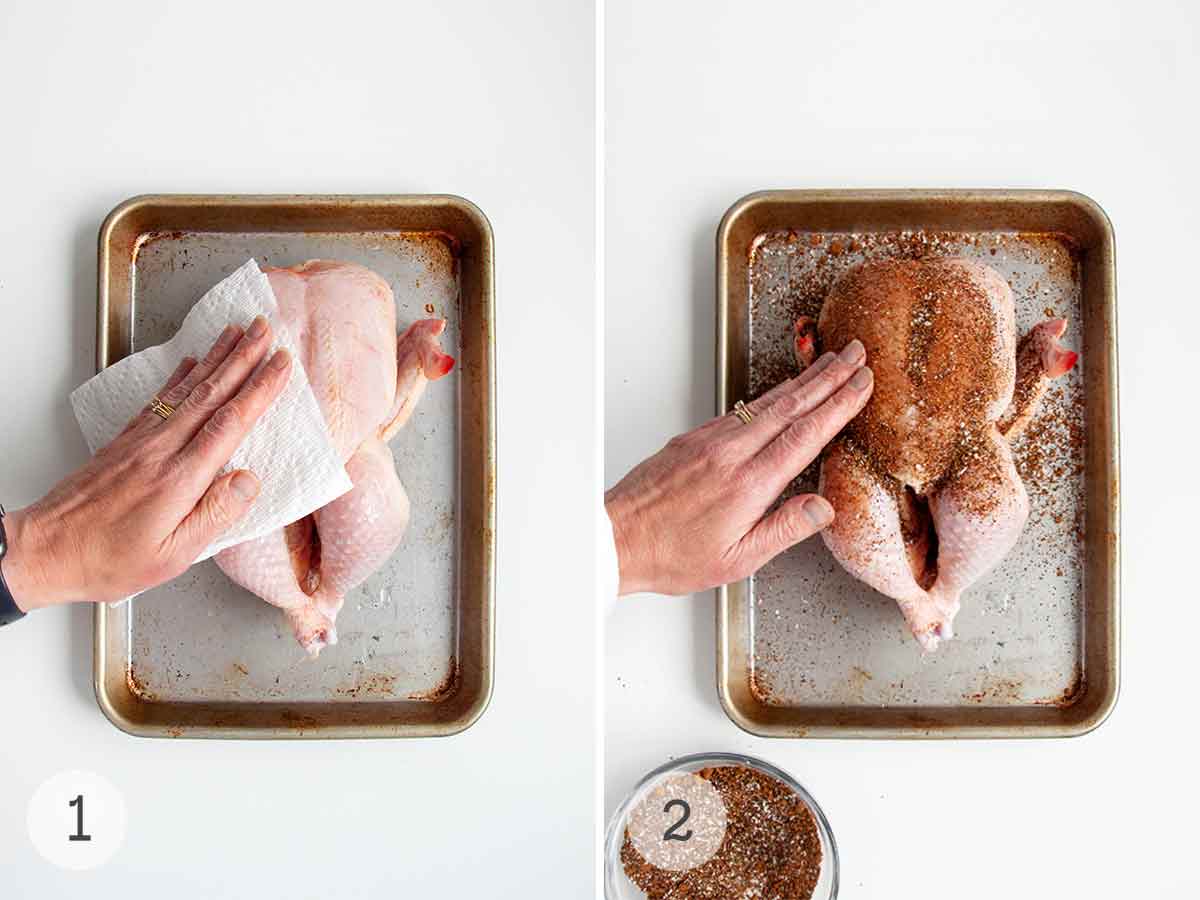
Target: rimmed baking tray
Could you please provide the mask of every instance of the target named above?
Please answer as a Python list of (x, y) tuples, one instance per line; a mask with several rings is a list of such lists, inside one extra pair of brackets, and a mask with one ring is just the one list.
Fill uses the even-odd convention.
[[(1050, 315), (1069, 317), (1068, 345), (1081, 352), (1080, 365), (1056, 386), (1015, 455), (1031, 496), (1032, 514), (1020, 541), (1008, 558), (965, 595), (954, 638), (926, 656), (908, 635), (894, 603), (844, 573), (819, 540), (807, 541), (771, 562), (750, 579), (720, 589), (718, 597), (718, 692), (732, 721), (753, 734), (778, 737), (927, 738), (1072, 736), (1099, 726), (1116, 703), (1119, 677), (1119, 535), (1118, 424), (1114, 244), (1111, 222), (1093, 201), (1074, 192), (982, 190), (800, 190), (759, 192), (739, 200), (725, 215), (717, 235), (717, 412), (726, 413), (739, 398), (752, 397), (793, 374), (789, 331), (796, 315), (816, 313), (831, 283), (843, 270), (864, 259), (885, 256), (965, 255), (990, 264), (1008, 279), (1016, 297), (1018, 333)], [(792, 489), (814, 489), (814, 471), (809, 471)]]
[(430, 386), (411, 421), (390, 444), (413, 508), (404, 541), (388, 564), (348, 597), (338, 620), (339, 642), (310, 661), (295, 643), (280, 612), (229, 581), (209, 560), (179, 578), (119, 606), (98, 605), (95, 612), (94, 674), (96, 697), (106, 716), (119, 728), (135, 735), (163, 737), (316, 738), (444, 736), (460, 732), (479, 718), (490, 700), (493, 678), (495, 533), (495, 419), (493, 241), (490, 224), (476, 206), (454, 196), (154, 196), (133, 197), (112, 211), (99, 232), (97, 365), (100, 370), (130, 353), (168, 339), (203, 292), (252, 256), (262, 265), (292, 265), (311, 258), (341, 259), (366, 265), (385, 277), (395, 292), (399, 325), (434, 314), (449, 320), (443, 343), (459, 362), (449, 377)]

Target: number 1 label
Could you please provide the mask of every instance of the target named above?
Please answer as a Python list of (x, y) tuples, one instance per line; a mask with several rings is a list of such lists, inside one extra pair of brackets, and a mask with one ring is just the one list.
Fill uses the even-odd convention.
[(91, 834), (84, 834), (84, 817), (83, 794), (78, 794), (75, 799), (70, 801), (68, 805), (77, 808), (76, 819), (76, 831), (68, 836), (68, 840), (73, 842), (78, 841), (92, 841)]
[(88, 771), (64, 771), (46, 780), (30, 797), (27, 812), (27, 826), (32, 845), (46, 861), (59, 868), (77, 871), (93, 869), (106, 863), (123, 843), (126, 834), (127, 816), (124, 798), (118, 789), (103, 776)]

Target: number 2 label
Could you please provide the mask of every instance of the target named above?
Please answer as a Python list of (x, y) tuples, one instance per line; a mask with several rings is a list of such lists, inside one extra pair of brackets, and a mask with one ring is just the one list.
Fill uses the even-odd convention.
[(664, 842), (672, 840), (685, 842), (692, 838), (693, 832), (690, 828), (683, 834), (678, 834), (677, 830), (688, 821), (691, 814), (691, 808), (685, 800), (679, 799), (671, 799), (663, 808), (663, 812), (670, 812), (674, 807), (679, 807), (683, 810), (681, 818), (668, 828), (663, 837)]
[(692, 772), (670, 773), (648, 788), (629, 812), (625, 830), (634, 847), (649, 864), (663, 870), (675, 872), (689, 871), (704, 864), (718, 851), (726, 832), (727, 818), (723, 799), (710, 781)]

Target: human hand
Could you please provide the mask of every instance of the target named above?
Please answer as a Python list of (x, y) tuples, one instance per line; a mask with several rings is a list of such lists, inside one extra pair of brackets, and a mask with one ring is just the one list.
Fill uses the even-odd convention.
[(620, 594), (645, 591), (669, 594), (690, 593), (745, 578), (784, 550), (829, 525), (835, 516), (831, 505), (819, 495), (807, 494), (790, 498), (768, 515), (767, 510), (791, 481), (813, 461), (829, 441), (864, 407), (873, 390), (873, 372), (865, 366), (864, 346), (855, 339), (838, 354), (827, 353), (797, 377), (779, 385), (747, 405), (754, 418), (748, 425), (732, 415), (716, 418), (690, 432), (673, 438), (665, 448), (639, 465), (606, 494), (605, 503), (613, 528), (620, 570)]
[(262, 369), (255, 371), (272, 343), (267, 319), (259, 316), (246, 331), (234, 325), (225, 330), (201, 362), (186, 358), (158, 394), (175, 411), (166, 421), (146, 408), (84, 467), (61, 482), (43, 499), (4, 518), (10, 549), (3, 562), (3, 576), (22, 610), (81, 600), (116, 601), (182, 574), (212, 542), (249, 511), (261, 488), (257, 477), (244, 469), (216, 477), (262, 415), (285, 387), (290, 375), (291, 355), (280, 349)]

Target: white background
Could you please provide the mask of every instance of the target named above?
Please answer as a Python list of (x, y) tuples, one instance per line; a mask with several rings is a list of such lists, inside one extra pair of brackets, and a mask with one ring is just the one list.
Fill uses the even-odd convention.
[[(102, 217), (121, 199), (141, 192), (454, 192), (477, 202), (495, 227), (498, 271), (499, 453), (498, 643), (495, 699), (479, 723), (459, 737), (427, 741), (258, 743), (147, 740), (126, 737), (104, 719), (92, 697), (89, 608), (44, 611), (0, 632), (0, 896), (117, 898), (582, 897), (590, 895), (593, 827), (593, 612), (591, 606), (594, 460), (593, 389), (593, 12), (589, 4), (507, 3), (51, 3), (30, 1), (0, 9), (0, 497), (11, 509), (33, 500), (86, 456), (66, 395), (94, 371), (95, 240)], [(127, 843), (105, 867), (89, 873), (61, 873), (37, 857), (25, 833), (25, 803), (45, 777), (74, 767), (106, 775), (127, 797), (129, 822)]]
[(609, 0), (607, 42), (607, 476), (610, 483), (671, 436), (714, 413), (714, 233), (721, 215), (737, 198), (756, 189), (794, 187), (1016, 187), (1077, 189), (1097, 199), (1115, 223), (1119, 284), (1125, 640), (1121, 699), (1108, 723), (1084, 738), (1044, 742), (857, 742), (761, 740), (742, 733), (722, 714), (715, 691), (713, 598), (627, 597), (609, 622), (605, 682), (608, 811), (645, 771), (673, 756), (701, 750), (749, 751), (785, 767), (810, 788), (831, 819), (842, 852), (844, 898), (997, 898), (1027, 897), (1180, 898), (1200, 895), (1195, 859), (1197, 786), (1194, 675), (1200, 615), (1196, 586), (1195, 386), (1200, 315), (1193, 270), (1200, 241), (1197, 104), (1199, 13), (1186, 3), (689, 3), (676, 6)]

